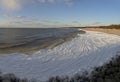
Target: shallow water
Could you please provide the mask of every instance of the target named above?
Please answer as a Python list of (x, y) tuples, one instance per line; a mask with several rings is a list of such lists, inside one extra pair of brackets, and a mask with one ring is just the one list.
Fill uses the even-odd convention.
[(76, 29), (70, 28), (0, 28), (0, 53), (11, 53), (22, 52), (26, 53), (34, 51), (45, 48), (50, 48), (62, 43), (65, 41), (70, 39), (76, 36), (79, 31), (79, 33), (83, 33), (85, 32)]

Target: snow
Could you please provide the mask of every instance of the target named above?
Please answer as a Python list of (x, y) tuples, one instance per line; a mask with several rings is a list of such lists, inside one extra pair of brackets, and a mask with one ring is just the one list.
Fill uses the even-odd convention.
[(103, 64), (109, 60), (116, 55), (116, 52), (120, 50), (120, 36), (115, 35), (111, 34), (101, 33), (103, 32), (86, 31), (86, 34), (78, 34), (78, 36), (71, 41), (67, 42), (64, 43), (52, 49), (46, 50), (44, 49), (37, 52), (33, 54), (29, 55), (28, 55), (17, 53), (6, 55), (4, 55), (0, 56), (0, 70), (4, 73), (13, 73), (22, 78), (26, 77), (26, 78), (30, 79), (34, 78), (40, 80), (45, 80), (52, 76), (60, 75), (72, 75), (85, 69), (89, 70), (90, 69), (96, 66), (99, 66)]

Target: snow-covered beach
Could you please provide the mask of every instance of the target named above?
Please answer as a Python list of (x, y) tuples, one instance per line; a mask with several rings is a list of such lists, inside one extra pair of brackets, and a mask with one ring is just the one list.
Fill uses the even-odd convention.
[(29, 55), (22, 54), (16, 53), (9, 55), (4, 55), (0, 56), (0, 70), (4, 73), (13, 73), (17, 75), (18, 77), (31, 79), (33, 78), (41, 80), (45, 80), (52, 76), (60, 75), (72, 75), (85, 69), (87, 69), (88, 70), (94, 68), (92, 67), (103, 65), (103, 64), (111, 59), (111, 57), (114, 57), (119, 50), (120, 52), (120, 36), (115, 35), (111, 34), (108, 34), (100, 32), (90, 31), (86, 31), (86, 33), (81, 35), (82, 34), (77, 34), (79, 35), (72, 40), (73, 41), (66, 42), (52, 49), (48, 49), (48, 50), (43, 49), (33, 54)]

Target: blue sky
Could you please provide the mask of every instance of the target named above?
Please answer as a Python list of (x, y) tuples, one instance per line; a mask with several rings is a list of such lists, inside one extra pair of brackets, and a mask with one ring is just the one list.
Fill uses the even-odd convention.
[(87, 26), (94, 25), (92, 26), (105, 25), (116, 24), (120, 24), (120, 0), (0, 0), (0, 27), (54, 27), (73, 26)]

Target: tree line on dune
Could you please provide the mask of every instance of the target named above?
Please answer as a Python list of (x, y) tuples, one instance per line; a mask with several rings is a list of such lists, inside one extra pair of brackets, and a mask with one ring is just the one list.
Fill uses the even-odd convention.
[(120, 25), (116, 25), (112, 24), (114, 25), (104, 26), (96, 26), (92, 28), (96, 28), (109, 29), (120, 29)]
[(101, 26), (97, 27), (100, 28), (107, 29), (105, 28), (110, 29), (120, 29), (120, 25), (111, 25), (109, 26)]
[(95, 28), (108, 29), (120, 29), (120, 24), (118, 25), (112, 24), (114, 25), (104, 26), (91, 26), (79, 27), (72, 27), (75, 28)]

